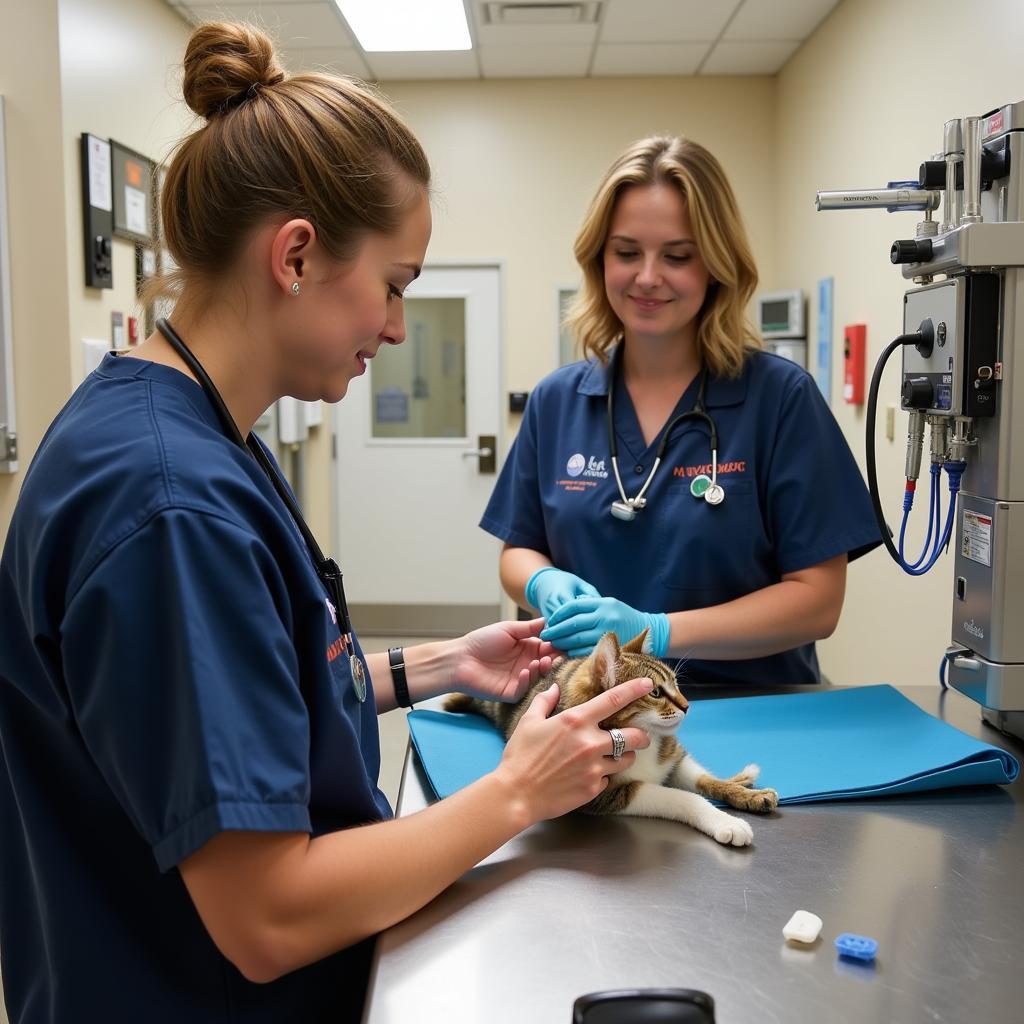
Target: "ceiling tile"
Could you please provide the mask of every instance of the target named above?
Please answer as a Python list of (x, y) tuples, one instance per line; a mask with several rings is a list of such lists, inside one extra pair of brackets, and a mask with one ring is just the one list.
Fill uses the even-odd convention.
[(645, 42), (659, 43), (685, 41), (712, 41), (716, 39), (741, 0), (606, 0), (607, 7), (599, 38), (601, 43)]
[(812, 33), (837, 4), (839, 0), (746, 0), (726, 30), (722, 40), (737, 41), (805, 40)]
[(528, 47), (482, 47), (480, 53), (481, 64), (485, 78), (526, 77), (581, 77), (586, 75), (593, 49), (590, 45), (552, 44), (539, 44)]
[(287, 46), (292, 49), (301, 48), (306, 44), (322, 48), (353, 47), (353, 42), (335, 5), (326, 1), (317, 3), (251, 3), (245, 4), (193, 5), (188, 9), (195, 22), (214, 20), (249, 21), (265, 29), (281, 47)]
[(535, 44), (575, 44), (586, 45), (593, 44), (597, 36), (598, 26), (594, 24), (574, 25), (496, 25), (480, 24), (475, 34), (480, 45), (487, 46), (531, 46)]
[(696, 43), (664, 43), (606, 44), (598, 46), (591, 73), (596, 76), (693, 75), (713, 44), (706, 42)]
[(800, 45), (799, 40), (786, 41), (756, 42), (720, 42), (714, 47), (705, 63), (700, 70), (700, 74), (776, 74)]
[(331, 72), (351, 75), (364, 79), (372, 78), (371, 73), (360, 52), (353, 48), (300, 48), (282, 47), (279, 51), (287, 71), (292, 74), (310, 71), (327, 70)]
[(461, 51), (374, 52), (363, 54), (370, 71), (372, 77), (379, 80), (447, 79), (458, 78), (478, 78), (480, 73), (475, 51)]

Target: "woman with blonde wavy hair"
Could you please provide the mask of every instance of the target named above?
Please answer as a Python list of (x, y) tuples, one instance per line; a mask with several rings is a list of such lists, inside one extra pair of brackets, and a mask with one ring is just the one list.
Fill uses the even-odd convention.
[(684, 659), (683, 680), (713, 683), (815, 683), (820, 677), (814, 643), (836, 627), (844, 597), (847, 563), (880, 543), (866, 488), (839, 427), (808, 374), (793, 363), (764, 351), (745, 314), (758, 278), (733, 191), (716, 157), (691, 139), (658, 136), (635, 142), (612, 164), (592, 201), (574, 247), (584, 283), (568, 315), (585, 360), (554, 371), (530, 395), (522, 426), (480, 525), (506, 542), (499, 562), (503, 587), (522, 606), (535, 607), (548, 622), (540, 637), (572, 656), (586, 654), (609, 629), (626, 640), (646, 629), (653, 654)]

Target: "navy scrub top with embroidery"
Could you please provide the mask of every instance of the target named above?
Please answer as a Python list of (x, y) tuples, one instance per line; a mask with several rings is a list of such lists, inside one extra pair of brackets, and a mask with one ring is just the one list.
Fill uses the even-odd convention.
[(222, 830), (305, 831), (315, 835), (391, 816), (378, 784), (379, 750), (374, 693), (358, 703), (334, 614), (297, 528), (255, 460), (225, 437), (210, 403), (196, 384), (171, 367), (110, 355), (74, 394), (45, 437), (27, 475), (0, 564), (0, 898), (0, 957), (11, 1018), (31, 1024), (84, 1019), (202, 1024), (215, 1022), (359, 1021), (372, 943), (363, 943), (264, 985), (250, 983), (219, 953), (196, 912), (176, 866)]
[[(673, 612), (717, 605), (779, 582), (782, 575), (810, 567), (847, 552), (852, 560), (881, 543), (867, 489), (839, 427), (809, 374), (792, 362), (761, 351), (750, 355), (739, 378), (708, 377), (705, 402), (719, 435), (719, 481), (725, 489), (725, 501), (716, 507), (692, 496), (689, 485), (696, 474), (711, 472), (708, 428), (700, 421), (686, 420), (673, 430), (662, 462), (646, 495), (648, 503), (632, 523), (612, 517), (609, 505), (619, 497), (610, 460), (607, 421), (608, 368), (592, 361), (568, 365), (547, 376), (530, 396), (521, 427), (480, 524), (507, 544), (539, 550), (557, 567), (579, 575), (601, 593), (648, 612)], [(813, 643), (767, 657), (735, 661), (688, 660), (681, 671), (683, 681), (802, 685), (821, 679)], [(627, 496), (635, 496), (651, 471), (661, 435), (647, 445), (620, 373), (614, 398), (619, 469)], [(672, 416), (694, 408), (700, 377), (683, 394)]]

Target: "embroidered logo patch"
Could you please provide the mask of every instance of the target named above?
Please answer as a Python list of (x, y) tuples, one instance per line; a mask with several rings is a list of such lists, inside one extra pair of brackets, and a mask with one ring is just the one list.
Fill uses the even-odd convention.
[(569, 459), (566, 468), (567, 473), (572, 477), (577, 477), (582, 473), (586, 466), (586, 458), (580, 453), (575, 453)]

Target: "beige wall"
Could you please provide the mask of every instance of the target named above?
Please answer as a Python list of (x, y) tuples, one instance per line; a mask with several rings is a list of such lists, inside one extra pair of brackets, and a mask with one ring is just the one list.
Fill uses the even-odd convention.
[(63, 96), (64, 184), (70, 329), (68, 338), (72, 381), (76, 384), (83, 378), (81, 338), (88, 337), (111, 341), (111, 311), (121, 311), (125, 318), (142, 315), (136, 299), (134, 243), (114, 237), (113, 246), (113, 288), (101, 290), (84, 286), (79, 140), (82, 131), (115, 140), (159, 163), (165, 162), (176, 142), (192, 124), (193, 116), (181, 100), (180, 67), (190, 27), (161, 0), (60, 0), (60, 62)]
[(12, 258), (12, 302), (20, 472), (0, 478), (0, 536), (4, 535), (24, 473), (46, 427), (82, 377), (81, 337), (111, 338), (110, 314), (113, 309), (136, 315), (134, 246), (115, 238), (113, 255), (114, 289), (102, 291), (85, 287), (78, 140), (83, 131), (115, 139), (159, 161), (188, 124), (178, 91), (177, 73), (189, 27), (161, 0), (17, 0), (4, 4), (4, 28), (0, 36), (0, 92), (6, 97), (9, 210)]
[(69, 393), (70, 373), (66, 357), (68, 291), (66, 274), (61, 89), (58, 49), (58, 0), (35, 0), (31, 3), (4, 1), (0, 42), (0, 93), (5, 97), (9, 236), (10, 242), (16, 419), (21, 469), (14, 475), (0, 475), (0, 537), (4, 536), (26, 467), (48, 424)]
[[(816, 214), (812, 199), (817, 188), (877, 187), (890, 180), (916, 177), (918, 164), (941, 148), (943, 121), (1024, 99), (1020, 54), (1024, 35), (1024, 5), (1017, 0), (988, 0), (967, 6), (957, 0), (936, 0), (925, 8), (889, 0), (845, 0), (785, 67), (778, 79), (777, 250), (774, 285), (803, 287), (811, 297), (810, 349), (816, 340), (816, 281), (830, 275), (835, 278), (834, 311), (835, 339), (847, 322), (868, 324), (869, 372), (883, 345), (902, 331), (903, 278), (887, 257), (893, 239), (913, 237), (917, 215), (864, 211)], [(839, 683), (930, 683), (936, 679), (940, 658), (950, 636), (952, 553), (944, 557), (928, 577), (912, 580), (881, 550), (851, 566), (846, 606), (839, 631), (820, 647), (824, 671)], [(896, 440), (884, 439), (884, 416), (879, 426), (878, 460), (887, 517), (897, 526), (901, 507), (906, 415), (898, 411)], [(833, 404), (840, 423), (863, 467), (864, 427), (862, 410), (837, 401)], [(898, 368), (892, 365), (883, 384), (878, 407), (898, 402)], [(833, 360), (833, 396), (840, 394), (841, 355), (837, 346)], [(927, 509), (916, 509), (918, 523)]]

